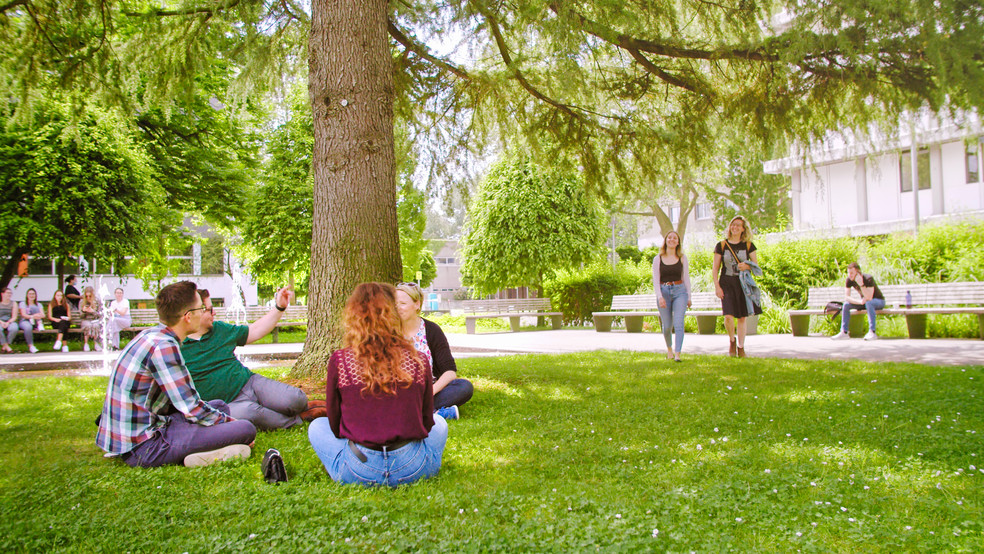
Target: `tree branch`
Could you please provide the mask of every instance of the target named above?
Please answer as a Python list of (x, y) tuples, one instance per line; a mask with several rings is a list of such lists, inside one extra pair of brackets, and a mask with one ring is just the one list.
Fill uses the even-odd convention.
[(142, 12), (123, 12), (126, 16), (135, 17), (155, 16), (159, 17), (182, 16), (202, 14), (214, 15), (216, 13), (234, 7), (239, 4), (242, 0), (227, 0), (223, 2), (214, 1), (214, 7), (193, 7), (176, 10), (153, 9)]
[(711, 98), (715, 96), (711, 91), (701, 90), (704, 87), (700, 87), (696, 84), (685, 81), (679, 77), (673, 76), (657, 66), (637, 49), (629, 49), (628, 51), (633, 58), (648, 71), (669, 84), (682, 88), (697, 94)]
[(410, 38), (405, 34), (390, 20), (388, 22), (388, 31), (391, 37), (401, 44), (409, 51), (413, 52), (422, 58), (445, 70), (450, 72), (462, 79), (471, 79), (471, 76), (463, 69), (442, 59), (430, 54), (426, 46)]
[(9, 10), (19, 6), (26, 6), (29, 0), (14, 0), (4, 5), (0, 5), (0, 13), (4, 13)]
[(684, 48), (637, 38), (618, 32), (597, 23), (570, 9), (563, 8), (559, 2), (554, 1), (548, 4), (551, 10), (559, 15), (571, 17), (577, 20), (585, 32), (627, 51), (635, 50), (675, 58), (712, 60), (727, 59), (741, 59), (757, 61), (779, 61), (779, 57), (765, 52), (760, 49), (749, 49), (726, 47), (715, 49), (704, 49)]

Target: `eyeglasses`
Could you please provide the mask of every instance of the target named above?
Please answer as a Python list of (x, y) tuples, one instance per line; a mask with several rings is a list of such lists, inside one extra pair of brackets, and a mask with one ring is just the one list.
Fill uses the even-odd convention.
[(214, 314), (214, 307), (209, 307), (204, 309), (203, 313)]
[(204, 306), (199, 307), (187, 310), (184, 315), (186, 315), (195, 311), (202, 310), (203, 310), (203, 314), (206, 309), (209, 309)]
[(394, 285), (397, 287), (404, 286), (415, 289), (419, 289), (420, 288), (418, 284), (414, 282), (399, 282)]

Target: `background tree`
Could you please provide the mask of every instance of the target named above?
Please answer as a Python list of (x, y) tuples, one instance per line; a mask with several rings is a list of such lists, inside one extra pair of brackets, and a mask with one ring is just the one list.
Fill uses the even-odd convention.
[(34, 113), (34, 121), (30, 127), (9, 123), (0, 136), (0, 241), (4, 246), (5, 264), (0, 286), (7, 286), (22, 254), (55, 259), (80, 256), (105, 260), (122, 272), (125, 267), (124, 257), (138, 253), (145, 247), (149, 224), (160, 217), (164, 193), (154, 180), (148, 158), (124, 121), (110, 112), (93, 108), (72, 116), (64, 105), (50, 101)]
[(713, 208), (715, 224), (718, 229), (724, 230), (731, 218), (740, 214), (748, 220), (753, 230), (758, 231), (767, 228), (783, 232), (788, 221), (788, 200), (789, 182), (781, 175), (769, 175), (764, 172), (763, 161), (774, 157), (775, 151), (771, 152), (765, 147), (757, 147), (752, 144), (732, 144), (725, 155), (726, 164), (720, 189), (715, 190), (711, 188), (707, 193)]
[(480, 188), (469, 213), (469, 229), (463, 241), (461, 270), (465, 281), (480, 295), (491, 294), (502, 288), (533, 286), (542, 297), (543, 280), (557, 271), (585, 263), (598, 256), (606, 234), (606, 219), (595, 200), (589, 196), (580, 177), (575, 174), (563, 173), (554, 167), (546, 167), (536, 164), (528, 154), (512, 153), (493, 166)]

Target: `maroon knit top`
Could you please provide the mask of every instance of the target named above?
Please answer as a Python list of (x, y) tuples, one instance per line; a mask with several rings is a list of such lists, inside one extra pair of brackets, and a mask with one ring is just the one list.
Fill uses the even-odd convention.
[(395, 395), (380, 394), (374, 395), (362, 391), (365, 385), (360, 372), (361, 365), (350, 348), (334, 351), (328, 364), (326, 390), (327, 412), (331, 428), (336, 437), (349, 439), (360, 444), (382, 446), (405, 440), (417, 440), (426, 438), (433, 425), (433, 387), (430, 367), (426, 360), (421, 357), (422, 364), (413, 364), (411, 356), (418, 356), (415, 352), (407, 350), (403, 362), (403, 368), (414, 377), (408, 388), (397, 387)]

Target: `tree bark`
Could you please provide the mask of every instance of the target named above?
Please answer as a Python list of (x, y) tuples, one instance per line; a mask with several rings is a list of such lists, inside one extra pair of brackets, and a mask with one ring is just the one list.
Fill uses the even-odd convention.
[(388, 2), (384, 0), (313, 0), (309, 48), (309, 88), (314, 126), (313, 177), (313, 226), (307, 336), (303, 353), (292, 370), (295, 377), (324, 375), (330, 352), (341, 344), (342, 333), (341, 312), (349, 295), (358, 283), (366, 281), (396, 282), (402, 275), (397, 222), (393, 121), (394, 82), (391, 54), (387, 31)]

